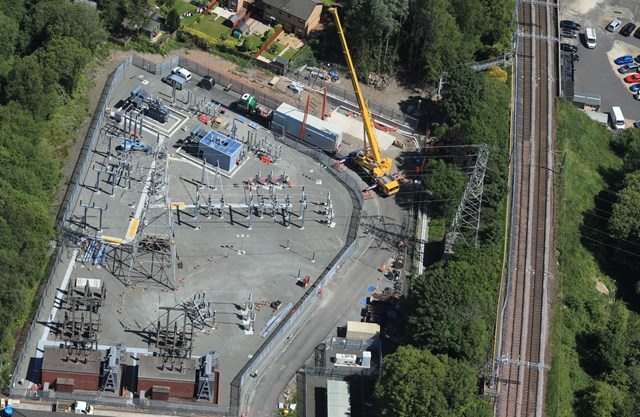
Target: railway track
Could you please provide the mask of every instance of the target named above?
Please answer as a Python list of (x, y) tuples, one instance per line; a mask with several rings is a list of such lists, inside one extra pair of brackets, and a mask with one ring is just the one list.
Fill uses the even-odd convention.
[(503, 319), (503, 333), (501, 351), (503, 362), (499, 369), (500, 389), (496, 414), (501, 417), (524, 416), (542, 417), (546, 415), (545, 402), (546, 366), (549, 362), (547, 332), (554, 250), (553, 225), (553, 197), (554, 103), (556, 88), (557, 61), (556, 42), (551, 39), (557, 35), (556, 9), (557, 1), (520, 1), (518, 8), (518, 27), (521, 34), (518, 38), (518, 62), (515, 73), (517, 93), (514, 131), (514, 188), (512, 212), (512, 237), (509, 274)]

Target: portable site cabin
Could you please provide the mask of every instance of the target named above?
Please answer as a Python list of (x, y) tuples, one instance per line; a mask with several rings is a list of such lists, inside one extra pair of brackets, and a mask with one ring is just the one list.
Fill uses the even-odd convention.
[(287, 136), (316, 147), (329, 153), (336, 152), (342, 143), (343, 131), (339, 128), (312, 115), (307, 115), (306, 125), (304, 131), (304, 137), (300, 139), (305, 113), (286, 103), (283, 103), (274, 111), (272, 123), (276, 125), (273, 130), (283, 130)]
[(175, 86), (177, 90), (182, 90), (187, 82), (187, 80), (177, 74), (171, 74), (164, 78), (168, 84), (172, 86)]
[(225, 171), (230, 172), (236, 168), (238, 161), (241, 157), (242, 150), (244, 145), (216, 131), (210, 131), (199, 141), (199, 154), (205, 161), (213, 166), (218, 166)]

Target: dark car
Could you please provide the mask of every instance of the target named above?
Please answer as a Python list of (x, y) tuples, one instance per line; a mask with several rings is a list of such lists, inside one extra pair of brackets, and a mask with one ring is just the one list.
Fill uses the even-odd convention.
[(630, 22), (626, 24), (625, 24), (623, 28), (619, 31), (620, 35), (627, 37), (636, 29), (636, 25), (634, 23)]
[(633, 36), (638, 39), (640, 39), (640, 27), (635, 31)]
[(561, 43), (560, 46), (561, 51), (566, 52), (573, 53), (577, 52), (578, 48), (574, 45), (573, 45), (566, 43)]
[(568, 29), (578, 31), (581, 29), (581, 25), (578, 23), (574, 21), (568, 20), (562, 20), (560, 23), (560, 27), (564, 29)]
[(572, 38), (574, 39), (578, 37), (578, 33), (576, 30), (568, 29), (563, 29), (562, 31), (562, 35), (563, 37)]

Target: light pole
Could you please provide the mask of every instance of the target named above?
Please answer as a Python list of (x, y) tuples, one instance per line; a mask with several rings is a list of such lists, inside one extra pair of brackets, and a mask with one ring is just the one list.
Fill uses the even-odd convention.
[(422, 98), (418, 99), (418, 105), (416, 113), (417, 117), (420, 118), (420, 110), (422, 99), (420, 99)]
[(244, 238), (246, 237), (249, 238), (250, 236), (251, 235), (240, 234), (235, 235), (239, 238), (240, 238), (240, 249), (237, 251), (238, 255), (244, 255), (245, 253), (245, 251), (243, 249)]

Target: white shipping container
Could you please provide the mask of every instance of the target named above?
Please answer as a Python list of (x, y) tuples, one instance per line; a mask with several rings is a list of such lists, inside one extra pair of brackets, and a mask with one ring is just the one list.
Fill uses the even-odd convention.
[[(308, 115), (302, 141), (330, 153), (335, 152), (342, 143), (343, 131), (339, 128), (312, 115)], [(283, 102), (274, 112), (272, 123), (283, 129), (286, 135), (294, 139), (299, 140), (304, 119), (304, 113), (298, 109)]]

